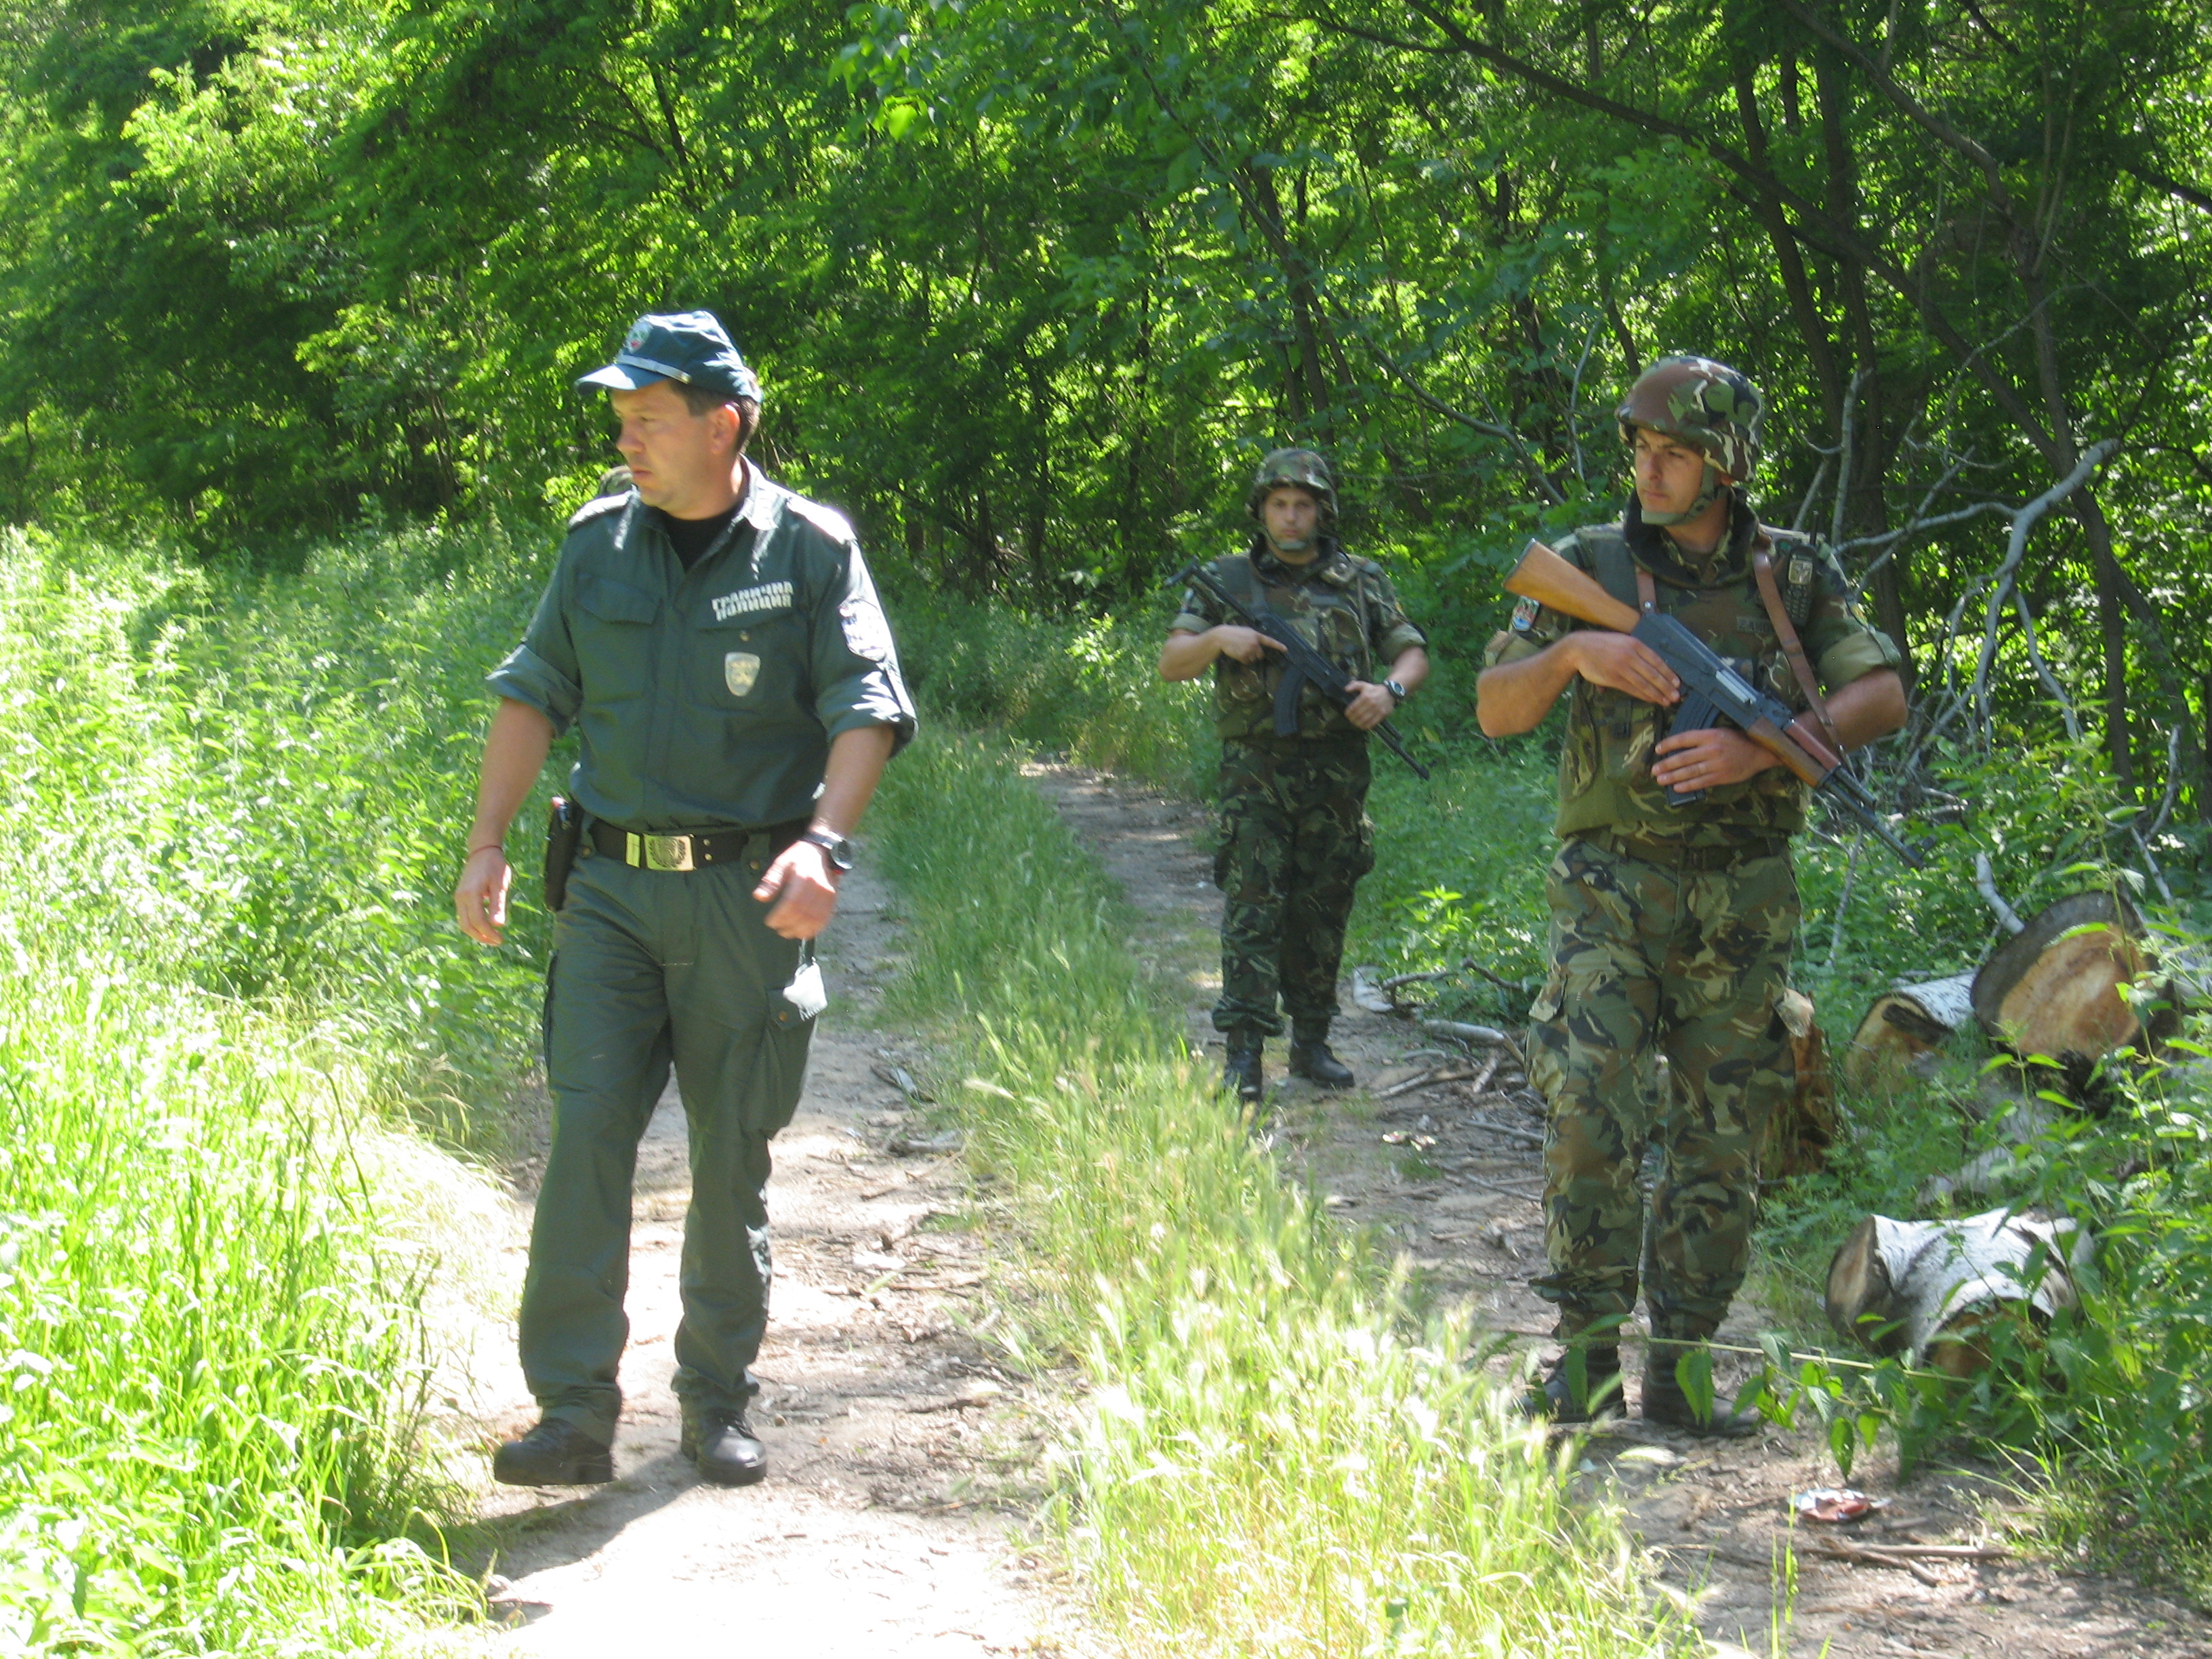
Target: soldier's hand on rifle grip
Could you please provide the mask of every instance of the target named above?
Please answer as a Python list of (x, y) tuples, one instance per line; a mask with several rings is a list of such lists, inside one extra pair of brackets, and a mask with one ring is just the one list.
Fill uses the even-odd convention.
[(1737, 732), (1728, 727), (1713, 726), (1664, 738), (1656, 745), (1652, 776), (1657, 783), (1690, 793), (1742, 781), (1780, 763), (1768, 750)]
[(1645, 644), (1626, 635), (1598, 629), (1578, 629), (1565, 636), (1559, 645), (1573, 652), (1576, 669), (1582, 678), (1595, 684), (1622, 691), (1642, 701), (1665, 706), (1680, 701), (1681, 682), (1666, 663)]
[(1211, 631), (1221, 653), (1242, 663), (1249, 664), (1259, 659), (1269, 648), (1279, 652), (1284, 649), (1280, 643), (1254, 629), (1233, 623), (1218, 624)]
[(1393, 713), (1396, 707), (1396, 701), (1383, 686), (1354, 680), (1348, 683), (1346, 689), (1355, 694), (1353, 700), (1343, 711), (1350, 723), (1360, 731), (1372, 731)]

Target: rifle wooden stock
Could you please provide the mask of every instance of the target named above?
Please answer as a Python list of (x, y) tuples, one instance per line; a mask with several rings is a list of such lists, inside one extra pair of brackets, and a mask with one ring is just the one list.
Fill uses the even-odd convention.
[(1546, 544), (1532, 539), (1522, 558), (1503, 584), (1504, 590), (1596, 626), (1618, 632), (1632, 633), (1638, 617), (1636, 609), (1612, 597), (1594, 578), (1579, 569)]

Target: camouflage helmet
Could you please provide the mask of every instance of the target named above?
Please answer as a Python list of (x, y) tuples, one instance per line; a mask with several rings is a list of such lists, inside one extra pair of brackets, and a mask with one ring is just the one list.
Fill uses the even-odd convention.
[(1256, 469), (1248, 498), (1248, 511), (1255, 519), (1259, 519), (1262, 504), (1273, 489), (1287, 485), (1304, 488), (1316, 498), (1321, 522), (1325, 526), (1333, 525), (1337, 514), (1337, 500), (1328, 464), (1319, 453), (1307, 449), (1285, 448), (1268, 452)]
[(1722, 472), (1738, 483), (1749, 482), (1755, 466), (1765, 401), (1757, 389), (1740, 371), (1709, 358), (1675, 355), (1655, 362), (1635, 382), (1615, 415), (1624, 442), (1633, 441), (1633, 428), (1642, 425), (1696, 447)]

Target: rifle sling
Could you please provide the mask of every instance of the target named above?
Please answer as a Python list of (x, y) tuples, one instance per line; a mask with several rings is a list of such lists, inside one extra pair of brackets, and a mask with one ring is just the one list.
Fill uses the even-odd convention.
[(1780, 596), (1767, 550), (1769, 544), (1763, 534), (1752, 550), (1752, 562), (1756, 583), (1763, 603), (1792, 672), (1807, 698), (1808, 708), (1821, 736), (1838, 756), (1844, 754), (1844, 747), (1805, 653), (1800, 637)]

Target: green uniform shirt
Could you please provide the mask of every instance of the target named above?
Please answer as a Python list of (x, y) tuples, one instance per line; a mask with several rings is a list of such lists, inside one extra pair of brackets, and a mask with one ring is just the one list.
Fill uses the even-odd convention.
[[(1655, 744), (1671, 729), (1673, 711), (1576, 678), (1561, 753), (1556, 834), (1564, 838), (1601, 829), (1698, 845), (1724, 844), (1749, 836), (1786, 836), (1803, 827), (1809, 790), (1784, 768), (1771, 768), (1745, 781), (1707, 791), (1702, 801), (1671, 807), (1650, 773)], [(1555, 550), (1583, 570), (1604, 577), (1596, 550), (1610, 540), (1654, 575), (1657, 608), (1676, 616), (1718, 654), (1749, 666), (1754, 682), (1796, 710), (1807, 707), (1757, 590), (1748, 556), (1756, 520), (1739, 507), (1731, 534), (1711, 559), (1694, 566), (1632, 513), (1625, 523), (1585, 528), (1558, 542)], [(1802, 554), (1809, 556), (1814, 591), (1798, 636), (1825, 693), (1900, 661), (1893, 642), (1856, 616), (1841, 570), (1826, 547), (1801, 536), (1756, 526), (1775, 543), (1771, 556), (1784, 593), (1791, 564)], [(1524, 660), (1585, 623), (1525, 599), (1486, 653), (1486, 666)]]
[(660, 833), (718, 826), (763, 826), (809, 817), (823, 777), (830, 741), (848, 729), (890, 725), (902, 746), (916, 723), (884, 613), (850, 526), (842, 517), (771, 482), (748, 461), (744, 502), (720, 538), (687, 573), (653, 514), (632, 493), (591, 502), (571, 519), (556, 569), (521, 643), (488, 678), (495, 691), (544, 713), (558, 732), (579, 726), (581, 752), (571, 778), (574, 796), (592, 816), (629, 830)]
[[(1223, 586), (1249, 607), (1271, 609), (1332, 662), (1361, 681), (1378, 684), (1403, 651), (1426, 644), (1425, 635), (1406, 617), (1382, 566), (1334, 547), (1304, 566), (1287, 564), (1261, 545), (1252, 553), (1214, 560), (1207, 569)], [(1269, 650), (1250, 665), (1222, 655), (1214, 664), (1216, 725), (1219, 736), (1231, 740), (1273, 738), (1273, 699), (1284, 672), (1281, 653)], [(1364, 737), (1334, 703), (1309, 685), (1301, 695), (1298, 735), (1303, 738)], [(1209, 593), (1188, 589), (1170, 629), (1197, 634), (1233, 620)]]

